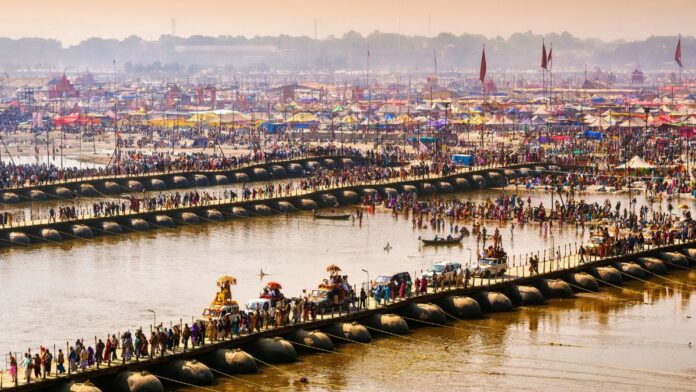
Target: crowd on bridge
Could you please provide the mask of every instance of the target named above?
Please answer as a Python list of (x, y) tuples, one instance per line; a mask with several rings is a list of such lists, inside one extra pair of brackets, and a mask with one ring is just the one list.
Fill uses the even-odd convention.
[(92, 198), (76, 198), (73, 202), (54, 207), (42, 208), (40, 203), (35, 203), (27, 215), (25, 207), (1, 212), (0, 226), (4, 227), (30, 223), (35, 220), (66, 221), (95, 217), (117, 216), (127, 214), (196, 206), (217, 204), (225, 202), (260, 200), (276, 197), (290, 196), (299, 192), (319, 191), (324, 189), (357, 185), (435, 176), (445, 176), (455, 171), (456, 167), (450, 163), (433, 161), (429, 162), (421, 161), (412, 165), (392, 167), (387, 165), (380, 155), (374, 155), (367, 161), (371, 163), (347, 165), (337, 168), (318, 167), (303, 178), (272, 183), (243, 183), (240, 188), (229, 188), (217, 190), (193, 189), (188, 191), (176, 191), (153, 193), (131, 193), (125, 198), (114, 199), (104, 194), (96, 200)]
[(228, 156), (221, 154), (210, 154), (202, 152), (188, 153), (176, 153), (164, 151), (145, 153), (141, 151), (126, 151), (116, 155), (108, 165), (91, 167), (59, 167), (52, 163), (32, 163), (20, 164), (6, 158), (0, 161), (0, 189), (53, 184), (68, 180), (99, 177), (144, 175), (158, 173), (236, 169), (247, 165), (267, 163), (279, 160), (289, 160), (316, 156), (337, 155), (377, 159), (381, 158), (381, 154), (373, 151), (364, 151), (348, 147), (302, 145), (294, 148), (279, 148), (267, 151), (254, 149), (244, 154)]

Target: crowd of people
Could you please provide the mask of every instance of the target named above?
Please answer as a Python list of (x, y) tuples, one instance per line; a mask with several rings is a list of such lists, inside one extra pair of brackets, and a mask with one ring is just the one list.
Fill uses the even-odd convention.
[[(265, 291), (261, 296), (270, 300), (254, 308), (222, 313), (214, 317), (204, 318), (187, 323), (151, 326), (148, 336), (144, 329), (109, 335), (103, 340), (95, 337), (93, 345), (79, 339), (65, 351), (59, 348), (56, 356), (43, 346), (38, 353), (27, 351), (21, 359), (9, 353), (9, 372), (13, 381), (17, 380), (19, 369), (23, 369), (26, 382), (43, 376), (86, 371), (119, 361), (139, 360), (186, 350), (212, 342), (224, 341), (266, 330), (315, 320), (328, 312), (353, 312), (368, 309), (368, 298), (372, 297), (374, 306), (382, 306), (415, 296), (446, 289), (468, 287), (473, 276), (468, 268), (459, 268), (450, 276), (434, 274), (431, 278), (419, 277), (415, 279), (394, 278), (384, 283), (371, 282), (359, 289), (349, 284), (346, 276), (335, 274), (319, 286), (325, 291), (325, 300), (305, 290), (297, 297), (288, 298)], [(630, 252), (641, 249), (645, 243), (661, 245), (696, 239), (696, 225), (687, 210), (678, 215), (672, 208), (665, 211), (653, 211), (647, 206), (622, 206), (620, 202), (588, 203), (581, 200), (555, 206), (553, 213), (543, 215), (544, 219), (575, 224), (578, 228), (584, 222), (603, 222), (595, 227), (595, 235), (603, 239), (594, 254), (582, 245), (579, 250), (580, 261), (585, 262), (588, 254), (603, 256)], [(502, 213), (516, 220), (527, 215), (534, 219), (543, 204), (534, 205), (530, 199), (525, 200), (515, 195), (504, 195), (478, 203), (470, 201), (437, 198), (419, 201), (412, 195), (403, 193), (392, 198), (391, 208), (398, 213), (441, 219), (443, 223), (432, 225), (443, 231), (450, 223), (450, 230), (457, 232), (459, 219), (496, 218), (496, 213)], [(539, 258), (533, 254), (528, 263), (530, 274), (539, 273)], [(472, 230), (486, 237), (485, 227), (473, 225)], [(491, 249), (496, 248), (496, 237), (499, 245), (500, 235), (496, 228)], [(644, 231), (650, 229), (652, 236), (644, 236)]]
[(0, 189), (52, 184), (73, 179), (127, 175), (140, 175), (160, 173), (236, 169), (248, 165), (316, 156), (337, 155), (358, 157), (372, 159), (382, 159), (382, 153), (371, 151), (364, 151), (352, 148), (303, 145), (298, 147), (266, 151), (258, 149), (254, 149), (245, 154), (227, 157), (220, 154), (210, 154), (201, 152), (191, 153), (154, 152), (146, 153), (139, 151), (127, 151), (114, 158), (110, 165), (94, 167), (59, 167), (52, 163), (38, 163), (16, 164), (7, 158), (0, 161)]
[(50, 222), (75, 220), (83, 218), (117, 216), (127, 214), (193, 206), (217, 204), (224, 202), (259, 200), (292, 195), (301, 192), (317, 191), (329, 188), (344, 187), (367, 183), (384, 182), (409, 178), (447, 175), (456, 169), (452, 164), (433, 162), (420, 162), (414, 165), (393, 167), (385, 165), (380, 155), (371, 155), (368, 161), (373, 163), (347, 165), (341, 168), (318, 167), (302, 178), (274, 184), (269, 183), (263, 184), (245, 183), (239, 188), (231, 188), (219, 190), (198, 190), (151, 193), (130, 193), (127, 198), (112, 199), (105, 195), (97, 201), (86, 199), (77, 199), (70, 203), (56, 207), (42, 208), (39, 203), (31, 208), (28, 215), (25, 208), (21, 208), (0, 212), (0, 226), (4, 227), (27, 223), (36, 220), (46, 220)]

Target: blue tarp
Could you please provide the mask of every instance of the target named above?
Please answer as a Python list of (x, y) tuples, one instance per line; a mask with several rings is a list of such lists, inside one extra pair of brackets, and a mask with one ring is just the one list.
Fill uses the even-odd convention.
[(584, 132), (584, 136), (588, 139), (599, 140), (601, 141), (602, 139), (602, 135), (600, 132), (596, 132), (587, 130)]
[(208, 138), (204, 137), (195, 139), (194, 140), (192, 147), (204, 148), (208, 146)]
[(286, 125), (282, 123), (277, 123), (265, 122), (261, 125), (267, 130), (267, 133), (272, 134), (274, 134), (284, 129)]
[(460, 166), (472, 166), (474, 163), (474, 157), (473, 155), (453, 154), (452, 156), (452, 160), (455, 165)]
[[(433, 137), (424, 136), (420, 138), (420, 142), (427, 144), (428, 143), (433, 143), (437, 141), (437, 138)], [(412, 143), (417, 142), (419, 141), (417, 137), (411, 137), (407, 139), (407, 141)]]

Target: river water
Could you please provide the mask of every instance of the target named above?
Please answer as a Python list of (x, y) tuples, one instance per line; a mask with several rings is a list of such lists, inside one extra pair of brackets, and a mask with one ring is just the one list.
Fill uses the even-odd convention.
[[(317, 221), (308, 213), (236, 220), (64, 243), (0, 249), (0, 309), (1, 318), (0, 352), (20, 351), (42, 345), (64, 347), (67, 341), (83, 338), (92, 343), (94, 337), (152, 325), (154, 309), (158, 324), (192, 320), (214, 298), (216, 277), (225, 274), (235, 275), (239, 282), (232, 294), (241, 304), (257, 296), (265, 281), (272, 280), (283, 283), (285, 295), (295, 296), (303, 289), (313, 289), (326, 275), (326, 265), (339, 264), (355, 285), (362, 282), (378, 274), (408, 271), (416, 274), (438, 260), (454, 260), (466, 263), (476, 246), (475, 237), (467, 237), (462, 247), (436, 248), (420, 247), (418, 237), (432, 238), (434, 231), (413, 229), (410, 222), (379, 211), (359, 222)], [(622, 389), (696, 388), (693, 380), (677, 375), (696, 371), (696, 353), (687, 344), (696, 341), (696, 305), (688, 294), (691, 285), (672, 290), (655, 284), (632, 283), (626, 287), (638, 291), (651, 306), (626, 302), (641, 296), (630, 290), (606, 290), (620, 299), (585, 294), (571, 300), (552, 300), (547, 306), (524, 308), (510, 314), (496, 314), (474, 322), (457, 322), (446, 328), (418, 328), (407, 338), (379, 338), (370, 346), (352, 344), (340, 346), (340, 354), (302, 355), (298, 363), (280, 367), (292, 374), (265, 368), (262, 373), (242, 378), (276, 389), (337, 390), (379, 389), (383, 390), (546, 389), (553, 386), (571, 389), (608, 387)], [(538, 224), (515, 229), (512, 240), (509, 226), (501, 227), (503, 243), (511, 256), (555, 246), (580, 243), (590, 235), (569, 227), (553, 227), (546, 236)], [(229, 391), (259, 389), (236, 379), (218, 379), (216, 389)], [(499, 190), (455, 195), (476, 200), (498, 196)], [(531, 193), (533, 203), (550, 204), (550, 193)], [(696, 284), (696, 276), (675, 272), (671, 278)], [(588, 195), (585, 200), (603, 202), (606, 195)], [(309, 384), (299, 384), (299, 375), (308, 376)], [(269, 275), (262, 281), (259, 275), (260, 269)], [(614, 196), (625, 204), (628, 196)], [(497, 226), (489, 222), (489, 233)], [(388, 241), (392, 251), (383, 250)]]
[[(435, 391), (564, 390), (568, 391), (613, 390), (624, 391), (695, 390), (696, 348), (689, 348), (689, 342), (696, 344), (696, 306), (686, 287), (667, 289), (656, 284), (626, 283), (625, 289), (602, 290), (602, 296), (581, 294), (572, 299), (552, 300), (545, 306), (523, 307), (512, 313), (491, 315), (482, 320), (454, 322), (447, 327), (417, 327), (406, 337), (377, 337), (371, 345), (343, 344), (338, 346), (338, 354), (325, 353), (301, 355), (299, 362), (281, 366), (280, 370), (264, 367), (259, 374), (243, 376), (241, 381), (222, 377), (212, 388), (223, 391), (255, 391), (260, 389), (251, 382), (276, 390), (295, 390), (318, 391), (326, 390)], [(670, 279), (696, 284), (696, 272), (671, 274)], [(651, 305), (625, 302), (642, 296), (628, 290), (640, 291)], [(299, 382), (302, 376), (309, 378), (308, 385)], [(196, 391), (190, 388), (179, 388), (183, 391)]]

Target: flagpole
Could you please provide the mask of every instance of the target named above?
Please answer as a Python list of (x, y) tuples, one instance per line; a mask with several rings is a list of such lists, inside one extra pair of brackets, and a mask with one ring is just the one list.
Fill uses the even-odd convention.
[(547, 94), (545, 78), (545, 74), (547, 70), (545, 45), (545, 41), (546, 40), (542, 39), (542, 61), (541, 65), (542, 77), (542, 96), (544, 100), (544, 104), (547, 109), (548, 107)]
[[(551, 104), (553, 104), (553, 98), (554, 100), (553, 91), (553, 73), (552, 69), (553, 69), (552, 63), (553, 59), (550, 55), (548, 59), (549, 60), (549, 64), (550, 82), (550, 92)], [(552, 42), (551, 44), (549, 53), (552, 53)]]
[[(682, 72), (683, 68), (681, 64), (679, 64), (679, 84), (681, 88), (682, 82)], [(681, 35), (681, 34), (679, 34), (679, 45), (680, 47)], [(681, 60), (681, 46), (680, 48), (680, 62)]]
[[(486, 105), (487, 99), (485, 85), (485, 74), (484, 72), (481, 78), (482, 88), (483, 98), (484, 96), (483, 105), (483, 116), (481, 124), (481, 148), (483, 151), (484, 147), (484, 141), (485, 123)], [(484, 60), (485, 58), (485, 44), (483, 44), (483, 50)], [(486, 63), (486, 67), (487, 69), (487, 65)]]
[(544, 102), (545, 106), (547, 105), (546, 94), (545, 75), (545, 69), (543, 68), (541, 69), (542, 75), (542, 95)]
[[(370, 55), (369, 44), (367, 48), (366, 75), (366, 87), (368, 95), (367, 119), (367, 126), (366, 133), (370, 134), (369, 133), (370, 118), (371, 102), (371, 98), (369, 81), (370, 59)], [(377, 140), (375, 140), (376, 144)]]

